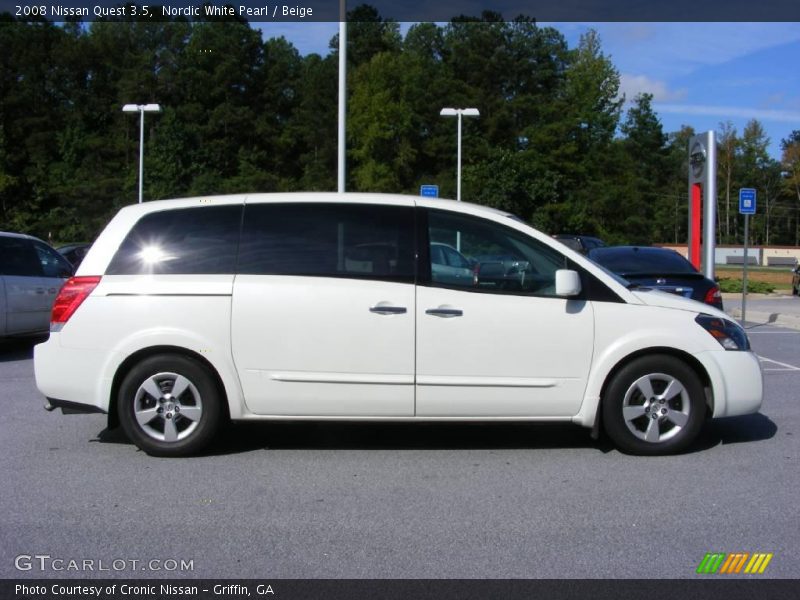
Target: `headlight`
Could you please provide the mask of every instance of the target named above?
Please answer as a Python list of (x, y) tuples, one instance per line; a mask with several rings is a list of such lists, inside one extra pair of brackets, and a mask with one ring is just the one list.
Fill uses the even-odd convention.
[(749, 341), (743, 328), (736, 323), (729, 320), (704, 314), (700, 314), (694, 320), (717, 340), (724, 349), (734, 351), (745, 351), (750, 350), (750, 346)]

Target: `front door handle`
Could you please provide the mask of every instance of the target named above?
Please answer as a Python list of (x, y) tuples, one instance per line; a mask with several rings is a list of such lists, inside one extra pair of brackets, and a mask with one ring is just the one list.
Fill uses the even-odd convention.
[(450, 318), (463, 316), (463, 312), (461, 309), (443, 308), (434, 308), (425, 310), (426, 314), (446, 318)]
[(387, 315), (399, 314), (403, 314), (407, 313), (407, 308), (398, 306), (384, 305), (378, 304), (378, 305), (371, 307), (369, 311), (376, 314)]

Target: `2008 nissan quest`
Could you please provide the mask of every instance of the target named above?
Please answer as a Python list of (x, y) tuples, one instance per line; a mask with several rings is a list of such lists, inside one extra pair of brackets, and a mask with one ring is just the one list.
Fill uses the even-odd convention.
[(110, 427), (119, 423), (140, 449), (157, 456), (193, 454), (209, 443), (223, 420), (293, 419), (570, 421), (591, 428), (602, 427), (621, 450), (638, 454), (664, 454), (685, 450), (698, 433), (706, 416), (722, 417), (757, 412), (762, 402), (762, 374), (744, 330), (713, 307), (662, 292), (634, 289), (579, 254), (507, 214), (485, 207), (452, 201), (388, 195), (303, 193), (224, 196), (151, 202), (123, 208), (104, 230), (54, 303), (50, 340), (35, 347), (35, 378), (51, 409), (108, 413)]

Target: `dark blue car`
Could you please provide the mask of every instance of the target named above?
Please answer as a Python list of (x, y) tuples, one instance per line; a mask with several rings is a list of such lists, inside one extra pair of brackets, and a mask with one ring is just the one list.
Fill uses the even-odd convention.
[(611, 272), (624, 278), (634, 287), (656, 289), (694, 299), (722, 310), (722, 298), (718, 285), (696, 270), (692, 264), (676, 251), (664, 248), (631, 246), (598, 247), (589, 251), (588, 257)]

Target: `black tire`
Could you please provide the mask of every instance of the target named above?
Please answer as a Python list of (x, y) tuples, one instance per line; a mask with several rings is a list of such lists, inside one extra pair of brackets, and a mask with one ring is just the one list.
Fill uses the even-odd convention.
[(620, 450), (632, 454), (653, 456), (677, 453), (684, 450), (695, 440), (702, 426), (706, 410), (704, 388), (696, 372), (680, 359), (667, 355), (650, 355), (635, 359), (614, 375), (607, 388), (602, 400), (603, 422), (605, 431)]
[[(216, 381), (205, 365), (194, 359), (179, 354), (161, 354), (149, 357), (134, 366), (124, 378), (118, 396), (117, 408), (120, 422), (127, 436), (142, 450), (151, 456), (186, 456), (196, 453), (209, 444), (218, 430), (222, 416), (222, 396)], [(175, 398), (171, 393), (176, 387), (180, 388)]]

